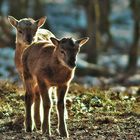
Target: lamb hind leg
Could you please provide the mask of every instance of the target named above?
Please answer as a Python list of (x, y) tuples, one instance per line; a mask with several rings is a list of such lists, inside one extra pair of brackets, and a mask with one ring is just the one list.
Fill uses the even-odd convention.
[(34, 109), (34, 118), (36, 130), (40, 130), (41, 129), (41, 125), (40, 114), (40, 95), (39, 90), (36, 86), (35, 88), (35, 97), (34, 102), (35, 100)]
[(65, 109), (66, 111), (65, 102), (65, 96), (68, 89), (68, 88), (65, 84), (65, 86), (58, 87), (57, 90), (57, 99), (58, 97), (57, 102), (58, 116), (59, 125), (58, 126), (60, 134), (62, 137), (69, 137), (66, 124), (65, 119)]
[(40, 93), (42, 98), (43, 106), (43, 117), (42, 132), (43, 134), (47, 134), (47, 135), (51, 136), (50, 125), (50, 117), (51, 105), (51, 101), (49, 93), (49, 89), (43, 80), (38, 80), (39, 90), (40, 88)]

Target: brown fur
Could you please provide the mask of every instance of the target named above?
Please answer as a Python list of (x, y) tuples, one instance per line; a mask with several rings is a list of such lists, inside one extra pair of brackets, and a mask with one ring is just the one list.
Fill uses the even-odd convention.
[(23, 67), (22, 64), (21, 59), (24, 49), (28, 47), (32, 42), (35, 42), (39, 40), (49, 40), (50, 37), (54, 37), (54, 36), (50, 31), (43, 29), (39, 29), (45, 22), (46, 21), (46, 17), (43, 17), (38, 20), (35, 21), (34, 19), (30, 18), (25, 18), (18, 20), (11, 16), (9, 16), (8, 19), (12, 26), (16, 28), (16, 42), (15, 59), (15, 64), (21, 79), (23, 79), (22, 76)]
[[(33, 44), (24, 51), (22, 60), (23, 62), (23, 72), (24, 80), (26, 91), (25, 95), (26, 115), (25, 123), (26, 125), (26, 131), (31, 131), (32, 122), (31, 117), (31, 106), (36, 95), (35, 91), (35, 87), (39, 89), (40, 93), (43, 103), (43, 111), (44, 115), (43, 117), (42, 132), (51, 135), (50, 128), (50, 122), (51, 100), (51, 93), (49, 93), (49, 89), (54, 86), (57, 88), (57, 101), (58, 119), (59, 117), (58, 124), (58, 129), (60, 133), (61, 137), (62, 136), (68, 137), (67, 127), (65, 121), (64, 113), (65, 109), (65, 97), (69, 87), (70, 82), (74, 76), (75, 66), (76, 57), (79, 51), (80, 47), (81, 46), (87, 42), (88, 38), (84, 38), (76, 41), (70, 38), (64, 38), (61, 40), (59, 40), (55, 38), (51, 38), (51, 42), (41, 42), (35, 43)], [(40, 121), (39, 116), (39, 115), (35, 118)], [(39, 113), (39, 109), (36, 111), (38, 115)], [(35, 123), (36, 123), (40, 124), (41, 123), (36, 121)]]
[[(50, 37), (54, 37), (54, 35), (49, 31), (45, 29), (40, 29), (41, 26), (45, 23), (46, 19), (46, 17), (43, 17), (36, 21), (30, 18), (26, 18), (18, 20), (11, 16), (9, 16), (8, 19), (12, 26), (16, 28), (16, 42), (15, 59), (15, 64), (19, 75), (22, 80), (23, 80), (23, 67), (21, 58), (24, 51), (31, 43), (36, 42), (39, 40), (49, 40)], [(40, 125), (41, 125), (39, 114), (40, 102), (40, 97), (39, 90), (37, 86), (35, 86), (34, 89), (35, 94), (34, 98), (31, 102), (32, 103), (35, 102), (34, 107), (34, 111), (36, 116), (34, 116), (34, 120), (36, 125), (36, 129), (40, 129)], [(29, 97), (25, 95), (25, 101), (28, 100)], [(27, 102), (26, 105), (27, 105), (27, 107), (30, 102)], [(28, 118), (31, 116), (27, 117)], [(30, 119), (31, 121), (31, 118)]]

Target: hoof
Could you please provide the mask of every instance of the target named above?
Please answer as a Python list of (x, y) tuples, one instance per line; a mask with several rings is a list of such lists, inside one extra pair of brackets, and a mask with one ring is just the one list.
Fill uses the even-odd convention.
[(35, 128), (38, 132), (39, 131), (41, 130), (41, 125), (36, 125)]
[(69, 138), (69, 135), (67, 134), (60, 134), (61, 137)]
[(27, 127), (26, 130), (26, 132), (32, 132), (32, 131), (31, 127)]
[(42, 131), (42, 135), (47, 136), (51, 136), (51, 133), (47, 131)]
[(68, 132), (61, 132), (59, 133), (61, 137), (69, 138), (69, 136)]
[(69, 138), (69, 135), (67, 130), (65, 129), (57, 129), (58, 134), (62, 137)]

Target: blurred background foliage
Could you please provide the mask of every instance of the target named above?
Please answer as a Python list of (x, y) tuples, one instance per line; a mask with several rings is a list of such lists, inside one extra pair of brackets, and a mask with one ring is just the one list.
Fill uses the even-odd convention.
[(37, 19), (43, 16), (47, 16), (47, 20), (43, 28), (46, 28), (55, 34), (57, 38), (68, 37), (81, 38), (79, 37), (89, 36), (90, 39), (86, 45), (82, 48), (81, 52), (78, 57), (76, 75), (74, 80), (88, 86), (108, 84), (112, 83), (119, 82), (130, 84), (140, 84), (140, 78), (139, 71), (140, 63), (139, 50), (140, 42), (139, 44), (140, 32), (140, 0), (83, 0), (0, 0), (0, 79), (9, 79), (14, 82), (18, 81), (17, 73), (15, 69), (14, 60), (15, 38), (15, 29), (8, 23), (7, 16), (9, 15), (13, 16), (17, 19), (28, 17), (35, 19)]

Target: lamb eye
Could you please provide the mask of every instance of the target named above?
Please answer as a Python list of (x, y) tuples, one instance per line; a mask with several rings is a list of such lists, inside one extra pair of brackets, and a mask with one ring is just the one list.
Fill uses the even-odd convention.
[(23, 33), (21, 30), (17, 31), (21, 34)]
[(66, 39), (65, 38), (61, 40), (62, 45), (63, 44), (66, 43)]
[(65, 55), (65, 52), (63, 50), (59, 51), (62, 52), (60, 53)]

